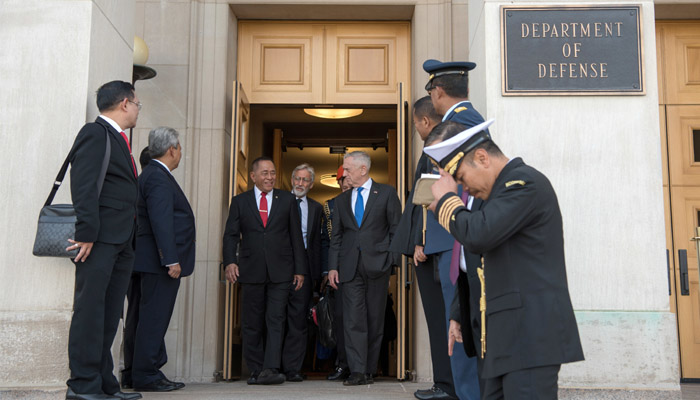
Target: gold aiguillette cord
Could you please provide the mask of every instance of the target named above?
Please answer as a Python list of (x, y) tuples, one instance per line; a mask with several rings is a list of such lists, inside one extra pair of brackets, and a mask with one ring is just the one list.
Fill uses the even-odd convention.
[(481, 292), (479, 305), (481, 316), (481, 336), (480, 340), (481, 344), (481, 358), (484, 359), (486, 350), (486, 303), (485, 286), (484, 263), (484, 259), (485, 258), (481, 257), (481, 268), (477, 268), (477, 271), (480, 282)]

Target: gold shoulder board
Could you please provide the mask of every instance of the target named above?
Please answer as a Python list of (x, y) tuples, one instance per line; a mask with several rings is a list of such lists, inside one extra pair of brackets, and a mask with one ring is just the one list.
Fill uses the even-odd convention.
[(522, 180), (514, 180), (506, 183), (505, 186), (507, 188), (509, 187), (517, 184), (523, 186), (525, 185), (525, 182)]
[(463, 107), (459, 107), (454, 110), (455, 113), (458, 113), (462, 111), (467, 110), (467, 107), (461, 106)]

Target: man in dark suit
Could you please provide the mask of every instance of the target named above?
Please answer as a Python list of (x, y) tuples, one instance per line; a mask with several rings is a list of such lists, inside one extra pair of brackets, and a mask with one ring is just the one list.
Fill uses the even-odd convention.
[[(137, 305), (133, 307), (127, 307), (126, 314), (124, 317), (123, 340), (123, 357), (124, 369), (120, 370), (121, 376), (120, 382), (123, 389), (133, 389), (133, 384), (131, 378), (131, 373), (133, 362), (135, 340), (139, 317), (139, 309), (138, 305), (141, 297), (141, 290), (140, 273), (136, 271), (132, 271), (130, 280), (126, 295), (128, 304)], [(142, 149), (139, 158), (139, 163), (142, 171), (151, 162), (151, 157), (148, 151), (148, 145)]]
[[(276, 170), (271, 158), (261, 157), (252, 162), (250, 177), (255, 185), (253, 189), (232, 198), (223, 240), (223, 256), (227, 281), (240, 282), (242, 287), (242, 335), (243, 355), (251, 374), (248, 384), (281, 384), (286, 380), (285, 374), (279, 373), (286, 318), (286, 310), (290, 286), (300, 290), (309, 271), (301, 229), (301, 223), (297, 203), (292, 193), (273, 188), (276, 178)], [(266, 331), (266, 339), (263, 346), (263, 335)]]
[[(343, 381), (350, 375), (345, 348), (343, 324), (342, 290), (340, 285), (336, 290), (329, 293), (333, 310), (333, 329), (336, 339), (336, 356), (335, 369), (331, 373), (327, 375), (327, 379), (333, 381)], [(332, 222), (336, 197), (326, 201), (323, 207), (321, 252), (322, 271), (323, 277), (321, 293), (327, 284), (328, 276), (328, 256), (332, 231)], [(343, 175), (343, 168), (342, 165), (338, 168), (336, 179), (340, 187), (342, 192), (352, 189), (348, 180)]]
[(345, 155), (343, 166), (345, 176), (354, 189), (337, 196), (332, 224), (333, 230), (329, 253), (329, 284), (336, 289), (342, 283), (343, 319), (346, 351), (351, 375), (344, 381), (344, 385), (359, 385), (373, 383), (373, 376), (376, 372), (383, 333), (388, 284), (392, 266), (397, 264), (397, 255), (388, 250), (401, 214), (401, 207), (396, 191), (392, 187), (374, 182), (369, 176), (371, 161), (368, 153), (357, 151)]
[[(130, 82), (113, 81), (101, 86), (97, 93), (97, 104), (100, 114), (94, 123), (88, 123), (78, 133), (71, 151), (71, 194), (77, 217), (75, 236), (67, 250), (80, 249), (74, 260), (76, 268), (73, 314), (69, 334), (68, 353), (71, 376), (67, 383), (66, 399), (139, 399), (140, 393), (121, 393), (118, 381), (112, 372), (113, 366), (111, 347), (117, 330), (134, 261), (134, 236), (136, 224), (137, 174), (128, 139), (124, 131), (135, 126), (141, 105)], [(107, 140), (110, 140), (111, 152), (101, 192), (98, 197), (97, 188)]]
[[(470, 252), (483, 255), (483, 263), (478, 271), (482, 308), (480, 312), (481, 338), (477, 352), (483, 360), (482, 377), (484, 382), (483, 399), (522, 398), (556, 398), (558, 374), (561, 364), (584, 360), (576, 322), (568, 290), (564, 253), (562, 219), (555, 193), (548, 179), (538, 171), (524, 163), (520, 158), (508, 159), (495, 144), (486, 130), (491, 121), (453, 136), (423, 150), (441, 166), (441, 178), (431, 187), (435, 200), (431, 206), (441, 223)], [(480, 210), (468, 210), (456, 194), (457, 179), (474, 196), (485, 201)], [(455, 322), (450, 329), (450, 335), (457, 338), (461, 331)]]
[[(437, 221), (433, 213), (419, 205), (413, 205), (413, 191), (409, 197), (391, 245), (391, 250), (413, 258), (416, 265), (415, 271), (428, 330), (434, 385), (429, 389), (416, 390), (413, 395), (419, 399), (456, 399), (455, 383), (447, 347), (447, 339), (448, 321), (446, 315), (446, 307), (442, 290), (451, 302), (454, 295), (454, 288), (449, 280), (441, 279), (439, 265), (440, 260), (449, 267), (454, 239)], [(413, 122), (421, 140), (425, 141), (435, 126), (442, 120), (433, 107), (430, 97), (426, 96), (413, 103)], [(415, 188), (416, 183), (423, 173), (433, 173), (433, 166), (426, 155), (422, 155), (417, 164), (413, 186)], [(422, 226), (425, 212), (426, 227)], [(459, 382), (459, 385), (465, 385), (469, 382)], [(475, 400), (479, 397), (477, 389)]]
[(134, 269), (140, 285), (140, 301), (128, 306), (138, 308), (138, 320), (134, 338), (130, 341), (134, 343), (130, 378), (123, 371), (122, 380), (129, 378), (134, 388), (141, 391), (169, 391), (185, 387), (184, 383), (170, 381), (159, 369), (168, 361), (164, 338), (173, 312), (181, 278), (192, 274), (195, 262), (195, 225), (194, 214), (184, 193), (171, 173), (179, 164), (182, 154), (178, 131), (167, 127), (157, 127), (149, 133), (149, 153), (152, 159), (139, 176), (138, 225)]
[(293, 169), (291, 183), (299, 210), (301, 223), (300, 223), (310, 274), (305, 275), (301, 289), (290, 288), (287, 310), (287, 330), (284, 342), (284, 350), (282, 356), (282, 366), (288, 381), (295, 382), (301, 382), (304, 378), (301, 372), (307, 345), (307, 317), (313, 289), (320, 280), (321, 276), (321, 226), (322, 206), (316, 201), (306, 196), (314, 184), (315, 170), (308, 164), (302, 164)]

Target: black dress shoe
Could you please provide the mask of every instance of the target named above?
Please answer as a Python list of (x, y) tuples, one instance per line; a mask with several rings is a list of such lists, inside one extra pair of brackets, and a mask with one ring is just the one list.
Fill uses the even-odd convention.
[(184, 384), (186, 383), (173, 381), (167, 378), (164, 378), (165, 380), (176, 387), (176, 391), (177, 390), (184, 388), (186, 385)]
[(374, 375), (372, 374), (365, 374), (365, 379), (368, 385), (369, 384), (373, 384), (374, 382)]
[(351, 386), (362, 385), (368, 384), (365, 374), (361, 373), (351, 373), (349, 377), (343, 382), (343, 385), (347, 386)]
[(440, 387), (434, 386), (429, 389), (425, 390), (417, 390), (414, 394), (415, 397), (420, 400), (430, 400), (434, 399), (447, 400), (457, 399), (456, 397), (452, 396), (444, 391)]
[(286, 380), (290, 382), (302, 382), (304, 379), (303, 375), (296, 371), (291, 371), (293, 372), (288, 372), (286, 375)]
[(134, 389), (138, 391), (151, 392), (166, 392), (176, 390), (176, 386), (171, 383), (165, 379), (161, 379), (142, 386), (136, 386)]
[(76, 394), (69, 386), (66, 393), (66, 399), (69, 400), (117, 400), (120, 398), (105, 394)]
[(137, 400), (142, 398), (142, 394), (135, 392), (131, 393), (127, 393), (119, 391), (110, 395), (113, 396), (119, 399), (126, 400)]
[(327, 376), (327, 379), (333, 381), (343, 380), (350, 376), (350, 372), (348, 368), (337, 367), (334, 372), (333, 372)]
[(264, 369), (259, 375), (257, 379), (257, 384), (266, 385), (281, 384), (285, 382), (286, 376), (282, 374), (276, 369)]
[(257, 384), (257, 381), (259, 374), (258, 372), (253, 372), (248, 379), (247, 382), (248, 385), (253, 385)]

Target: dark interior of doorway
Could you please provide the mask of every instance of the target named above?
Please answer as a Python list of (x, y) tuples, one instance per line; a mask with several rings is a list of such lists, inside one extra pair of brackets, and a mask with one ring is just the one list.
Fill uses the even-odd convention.
[[(389, 160), (389, 130), (396, 129), (396, 106), (343, 106), (347, 108), (363, 108), (363, 114), (352, 118), (333, 120), (309, 116), (303, 112), (304, 105), (285, 106), (251, 105), (250, 152), (252, 159), (261, 155), (274, 157), (275, 151), (282, 155), (278, 167), (279, 187), (291, 191), (291, 173), (298, 164), (307, 163), (314, 167), (316, 174), (315, 183), (308, 196), (322, 204), (340, 193), (340, 188), (321, 184), (320, 178), (335, 175), (343, 160), (343, 152), (361, 150), (369, 153), (372, 161), (370, 175), (374, 181), (395, 186), (397, 182), (389, 182), (389, 163), (396, 165), (396, 159)], [(310, 326), (310, 339), (307, 345), (307, 354), (302, 371), (311, 379), (322, 379), (334, 368), (334, 353), (324, 354), (325, 350), (318, 345), (314, 329)], [(394, 316), (392, 322), (386, 325), (385, 334), (395, 339), (384, 343), (379, 369), (381, 375), (396, 376), (396, 320)], [(394, 303), (395, 276), (393, 277), (388, 295), (391, 299), (388, 304)], [(280, 149), (276, 149), (275, 131), (281, 132)], [(395, 305), (386, 316), (389, 321), (395, 313)], [(312, 305), (319, 300), (316, 292)]]

